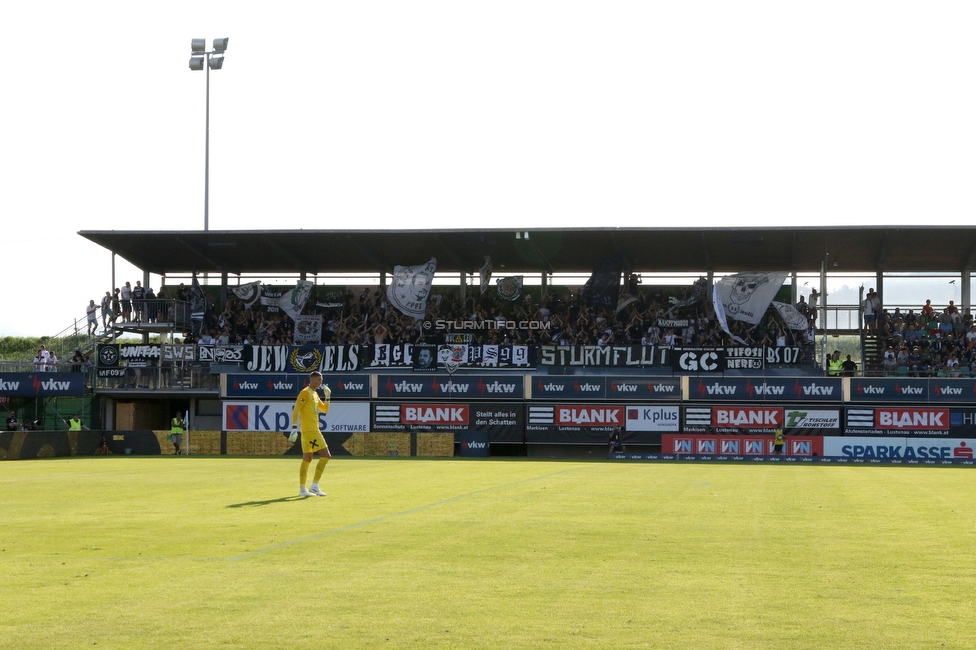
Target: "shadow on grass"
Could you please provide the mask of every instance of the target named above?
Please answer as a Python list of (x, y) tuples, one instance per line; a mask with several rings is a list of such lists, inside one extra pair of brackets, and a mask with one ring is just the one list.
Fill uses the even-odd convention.
[(295, 501), (303, 501), (312, 497), (299, 496), (291, 496), (260, 501), (253, 501), (231, 504), (225, 507), (231, 508), (254, 507), (263, 506), (277, 503), (281, 503)]

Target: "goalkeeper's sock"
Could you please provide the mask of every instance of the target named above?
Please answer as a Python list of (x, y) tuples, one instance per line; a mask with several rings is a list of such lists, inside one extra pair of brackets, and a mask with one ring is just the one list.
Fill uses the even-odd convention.
[(300, 470), (300, 487), (304, 488), (306, 485), (307, 477), (310, 464), (310, 461), (306, 461), (303, 459)]
[(325, 467), (329, 459), (321, 456), (317, 463), (314, 475), (314, 479), (313, 484), (316, 486), (323, 473)]

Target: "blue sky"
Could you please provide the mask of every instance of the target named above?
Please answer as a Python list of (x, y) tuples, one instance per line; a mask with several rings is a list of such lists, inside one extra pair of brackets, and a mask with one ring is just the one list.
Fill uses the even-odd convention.
[[(0, 50), (6, 62), (0, 157), (0, 196), (7, 277), (1, 288), (0, 336), (55, 334), (110, 286), (111, 255), (74, 234), (79, 230), (202, 229), (205, 73), (188, 70), (190, 38), (230, 37), (225, 68), (211, 74), (210, 229), (624, 226), (958, 225), (973, 223), (976, 134), (974, 3), (847, 2), (397, 2), (167, 3), (95, 2), (79, 4), (59, 1), (6, 6), (0, 30)], [(141, 276), (120, 262), (117, 282)]]

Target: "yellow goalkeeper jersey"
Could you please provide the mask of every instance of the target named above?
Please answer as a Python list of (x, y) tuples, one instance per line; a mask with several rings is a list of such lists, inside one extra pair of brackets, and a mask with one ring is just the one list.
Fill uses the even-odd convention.
[(318, 412), (327, 413), (329, 409), (329, 405), (321, 400), (315, 390), (307, 385), (300, 393), (297, 399), (292, 415), (292, 423), (300, 422), (300, 430), (304, 433), (317, 433), (319, 430), (318, 419)]

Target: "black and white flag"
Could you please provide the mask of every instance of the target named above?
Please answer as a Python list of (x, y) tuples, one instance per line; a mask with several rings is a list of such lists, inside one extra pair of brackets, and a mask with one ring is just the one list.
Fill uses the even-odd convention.
[(387, 290), (387, 297), (391, 305), (406, 315), (418, 320), (424, 316), (431, 285), (436, 270), (437, 262), (435, 258), (431, 258), (426, 264), (411, 266), (395, 266), (392, 281)]

